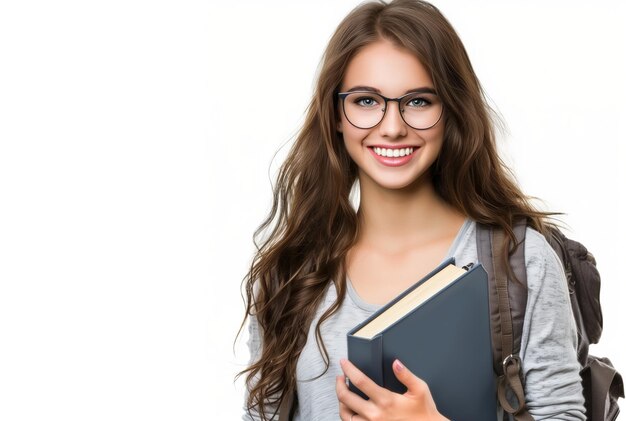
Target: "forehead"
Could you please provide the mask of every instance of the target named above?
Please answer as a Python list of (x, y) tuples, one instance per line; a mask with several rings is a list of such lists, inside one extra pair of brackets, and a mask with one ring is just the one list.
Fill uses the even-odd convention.
[(409, 50), (393, 45), (390, 41), (382, 40), (368, 45), (359, 51), (349, 62), (339, 90), (344, 91), (358, 85), (364, 85), (379, 88), (384, 95), (399, 96), (409, 89), (424, 87), (434, 88), (430, 75), (418, 58)]

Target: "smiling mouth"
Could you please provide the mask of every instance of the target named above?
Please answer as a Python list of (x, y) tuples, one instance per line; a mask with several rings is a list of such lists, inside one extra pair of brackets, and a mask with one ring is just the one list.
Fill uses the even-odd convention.
[(396, 148), (388, 148), (372, 147), (368, 147), (373, 150), (376, 155), (383, 157), (403, 157), (412, 154), (418, 147)]

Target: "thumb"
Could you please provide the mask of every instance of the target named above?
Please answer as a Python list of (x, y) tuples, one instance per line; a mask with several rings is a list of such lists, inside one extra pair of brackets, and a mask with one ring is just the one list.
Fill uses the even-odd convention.
[(407, 393), (413, 395), (420, 396), (424, 394), (429, 391), (428, 386), (425, 382), (414, 374), (407, 368), (397, 359), (392, 364), (395, 376), (400, 382), (406, 386), (408, 390)]

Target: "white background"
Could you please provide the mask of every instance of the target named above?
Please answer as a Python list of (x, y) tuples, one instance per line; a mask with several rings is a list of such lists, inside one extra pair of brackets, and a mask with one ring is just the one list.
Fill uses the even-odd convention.
[[(248, 359), (244, 335), (233, 343), (244, 312), (239, 286), (253, 257), (252, 234), (270, 209), (271, 183), (303, 119), (323, 49), (338, 23), (358, 1), (243, 1), (235, 2), (118, 0), (103, 2), (59, 1), (7, 1), (0, 4), (0, 419), (5, 420), (227, 420), (239, 418), (243, 388), (232, 380)], [(549, 209), (565, 212), (571, 238), (581, 240), (596, 256), (601, 274), (605, 329), (601, 344), (591, 348), (593, 353), (608, 356), (626, 374), (623, 332), (625, 292), (623, 268), (626, 232), (624, 214), (626, 87), (626, 10), (621, 1), (532, 1), (520, 2), (443, 0), (434, 2), (457, 29), (489, 98), (509, 125), (500, 147), (526, 193), (543, 199)]]

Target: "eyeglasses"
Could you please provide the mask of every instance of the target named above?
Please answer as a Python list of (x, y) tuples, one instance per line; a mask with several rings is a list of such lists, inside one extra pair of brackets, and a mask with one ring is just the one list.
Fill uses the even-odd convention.
[(338, 98), (342, 100), (342, 109), (348, 121), (357, 128), (366, 129), (374, 127), (380, 123), (385, 116), (389, 101), (398, 101), (400, 113), (404, 122), (411, 127), (418, 130), (426, 130), (437, 124), (443, 113), (443, 106), (438, 96), (432, 93), (414, 92), (406, 94), (398, 98), (388, 98), (382, 95), (369, 91), (352, 91), (337, 93)]

